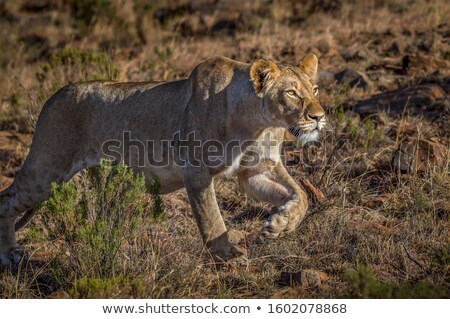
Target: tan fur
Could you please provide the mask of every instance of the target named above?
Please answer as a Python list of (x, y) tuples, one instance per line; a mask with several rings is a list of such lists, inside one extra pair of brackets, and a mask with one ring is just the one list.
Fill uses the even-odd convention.
[[(46, 102), (39, 117), (28, 157), (9, 188), (0, 193), (0, 259), (3, 264), (17, 263), (23, 253), (15, 238), (14, 222), (19, 213), (30, 209), (49, 196), (51, 183), (67, 181), (77, 172), (86, 167), (98, 165), (100, 159), (111, 157), (104, 152), (104, 143), (111, 140), (122, 140), (126, 130), (134, 141), (174, 141), (174, 153), (169, 152), (157, 143), (153, 149), (154, 158), (165, 158), (169, 164), (164, 167), (157, 167), (151, 163), (141, 163), (137, 153), (128, 149), (120, 151), (121, 159), (138, 172), (143, 172), (149, 185), (155, 176), (160, 182), (162, 194), (184, 187), (188, 193), (193, 213), (203, 240), (215, 259), (227, 260), (244, 255), (244, 250), (231, 244), (215, 196), (213, 179), (220, 174), (237, 174), (241, 188), (252, 196), (275, 205), (273, 213), (263, 229), (262, 235), (274, 238), (294, 230), (303, 218), (307, 208), (306, 195), (289, 175), (280, 161), (280, 146), (286, 128), (304, 142), (317, 138), (317, 133), (325, 123), (324, 112), (313, 91), (317, 68), (317, 58), (310, 54), (297, 66), (285, 65), (262, 59), (252, 64), (245, 64), (225, 58), (213, 58), (198, 65), (187, 79), (163, 83), (136, 83), (90, 82), (66, 86), (60, 90)], [(192, 147), (176, 148), (193, 131), (197, 140), (206, 141), (211, 140), (218, 141), (225, 145), (231, 141), (254, 141), (237, 151), (225, 152), (222, 159), (233, 165), (177, 165), (175, 158), (194, 162), (200, 154), (192, 153)], [(267, 152), (263, 146), (267, 133), (276, 143), (276, 147)], [(256, 165), (248, 166), (246, 161), (250, 154), (259, 154), (261, 161)], [(28, 212), (18, 226), (22, 226), (31, 217)], [(180, 135), (174, 140), (176, 131)]]

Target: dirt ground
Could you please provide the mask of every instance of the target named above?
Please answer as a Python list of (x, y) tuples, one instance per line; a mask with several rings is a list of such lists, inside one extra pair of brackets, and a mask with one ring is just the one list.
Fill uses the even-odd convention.
[[(236, 179), (218, 179), (215, 186), (222, 213), (237, 242), (249, 251), (248, 264), (217, 269), (210, 261), (202, 246), (184, 189), (162, 197), (165, 217), (141, 223), (138, 239), (125, 244), (128, 253), (119, 249), (118, 265), (111, 272), (93, 271), (82, 273), (71, 262), (76, 252), (64, 243), (64, 234), (56, 232), (46, 214), (40, 214), (18, 235), (31, 258), (18, 269), (0, 272), (0, 295), (4, 298), (117, 298), (321, 298), (342, 297), (371, 298), (450, 297), (449, 272), (450, 181), (449, 168), (450, 122), (450, 4), (443, 0), (300, 1), (172, 0), (149, 1), (93, 0), (0, 1), (0, 190), (11, 183), (27, 154), (35, 122), (44, 101), (66, 83), (99, 79), (128, 81), (171, 80), (187, 77), (196, 64), (210, 57), (223, 56), (249, 63), (261, 57), (296, 65), (307, 52), (318, 55), (320, 99), (332, 127), (322, 138), (320, 146), (302, 150), (290, 141), (286, 141), (285, 154), (289, 171), (296, 180), (307, 179), (326, 196), (320, 201), (311, 196), (309, 213), (296, 232), (278, 240), (260, 243), (256, 238), (271, 207), (253, 200), (238, 190)], [(145, 210), (149, 215), (156, 210), (154, 196), (144, 195)]]

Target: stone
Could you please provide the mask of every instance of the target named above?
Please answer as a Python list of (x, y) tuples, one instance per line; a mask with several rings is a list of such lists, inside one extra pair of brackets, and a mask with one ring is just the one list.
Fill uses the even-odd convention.
[(329, 279), (328, 275), (323, 272), (317, 270), (311, 269), (306, 269), (299, 272), (282, 272), (280, 276), (280, 284), (285, 285), (292, 287), (296, 285), (300, 285), (300, 286), (305, 288), (310, 287), (317, 287), (324, 283), (328, 281)]
[(422, 139), (406, 138), (400, 142), (398, 147), (393, 156), (392, 161), (392, 165), (394, 172), (407, 173), (425, 172), (430, 168), (437, 166), (441, 166), (445, 164), (446, 149), (444, 145), (427, 140)]
[(321, 275), (319, 271), (311, 269), (301, 270), (301, 285), (304, 287), (316, 287), (320, 285), (321, 283)]
[(344, 85), (348, 85), (351, 87), (355, 87), (364, 88), (368, 87), (368, 80), (366, 76), (359, 72), (353, 69), (349, 68), (346, 69), (340, 72), (335, 75), (335, 79), (339, 84)]
[(440, 99), (445, 98), (445, 92), (438, 84), (422, 84), (417, 86), (398, 89), (381, 93), (373, 96), (368, 99), (358, 102), (355, 107), (355, 112), (359, 113), (363, 117), (380, 112), (385, 112), (391, 115), (400, 115), (409, 109), (417, 113), (422, 108), (426, 109), (431, 107)]

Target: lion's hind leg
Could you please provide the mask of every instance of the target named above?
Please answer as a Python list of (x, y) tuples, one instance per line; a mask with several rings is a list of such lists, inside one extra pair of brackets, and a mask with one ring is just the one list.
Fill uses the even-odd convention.
[[(33, 214), (32, 208), (39, 203), (47, 199), (50, 193), (52, 178), (56, 174), (45, 174), (48, 172), (40, 172), (32, 166), (25, 163), (23, 168), (17, 173), (13, 182), (7, 189), (3, 191), (0, 200), (0, 264), (4, 265), (17, 264), (25, 255), (23, 248), (17, 243), (15, 234), (16, 228), (20, 228)], [(25, 217), (21, 219), (17, 225), (15, 224), (17, 216), (26, 211)], [(55, 177), (55, 181), (60, 180)]]
[[(0, 193), (0, 265), (5, 265), (16, 264), (25, 255), (22, 248), (16, 241), (15, 230), (21, 228), (30, 220), (34, 213), (32, 209), (38, 204), (48, 199), (51, 192), (51, 186), (53, 182), (59, 183), (70, 180), (74, 174), (84, 168), (96, 163), (96, 162), (87, 158), (81, 161), (75, 161), (69, 156), (65, 156), (63, 160), (57, 161), (52, 159), (58, 158), (57, 154), (48, 152), (38, 158), (34, 158), (34, 154), (33, 147), (22, 168), (18, 171), (12, 184), (5, 190)], [(16, 219), (22, 212), (26, 212), (24, 216), (16, 223)]]
[(274, 205), (268, 221), (266, 221), (261, 233), (263, 237), (270, 238), (275, 238), (280, 237), (295, 230), (304, 217), (308, 207), (307, 197), (305, 193), (290, 176), (281, 162), (280, 162), (271, 167), (263, 163), (255, 167), (244, 169), (238, 173), (239, 186), (249, 195), (254, 198)]

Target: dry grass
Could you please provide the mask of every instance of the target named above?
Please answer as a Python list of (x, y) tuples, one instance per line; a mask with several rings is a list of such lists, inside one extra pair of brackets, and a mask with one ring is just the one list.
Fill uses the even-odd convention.
[[(118, 78), (123, 81), (177, 79), (187, 76), (194, 66), (206, 58), (221, 55), (249, 62), (260, 56), (295, 64), (308, 50), (319, 56), (322, 73), (321, 99), (334, 129), (326, 138), (320, 151), (322, 164), (317, 167), (289, 166), (290, 173), (296, 178), (306, 176), (326, 194), (327, 200), (321, 203), (311, 203), (308, 215), (295, 233), (279, 240), (261, 243), (255, 239), (270, 209), (268, 205), (254, 201), (238, 191), (236, 180), (216, 180), (217, 197), (228, 227), (238, 231), (236, 240), (250, 251), (249, 262), (245, 266), (216, 269), (202, 246), (184, 189), (164, 197), (165, 218), (140, 222), (137, 239), (124, 243), (113, 275), (81, 277), (69, 265), (74, 256), (70, 256), (62, 233), (50, 233), (42, 226), (50, 221), (41, 213), (18, 235), (30, 254), (30, 261), (20, 266), (17, 272), (6, 271), (0, 274), (0, 296), (4, 298), (42, 298), (63, 290), (73, 297), (219, 298), (322, 297), (375, 297), (370, 285), (381, 285), (390, 292), (380, 297), (406, 296), (395, 291), (410, 290), (410, 297), (449, 297), (449, 197), (450, 181), (448, 160), (441, 165), (416, 174), (400, 174), (391, 168), (391, 158), (400, 140), (405, 137), (433, 139), (448, 148), (450, 140), (448, 90), (440, 105), (438, 118), (421, 112), (399, 115), (375, 114), (370, 119), (354, 120), (352, 111), (356, 102), (380, 92), (418, 84), (426, 77), (448, 83), (449, 35), (450, 6), (444, 1), (371, 1), (360, 3), (337, 1), (284, 1), (241, 3), (220, 1), (217, 9), (206, 0), (203, 6), (180, 1), (116, 1), (106, 10), (96, 12), (90, 19), (88, 14), (74, 15), (73, 1), (48, 1), (49, 7), (31, 9), (32, 0), (0, 3), (0, 33), (3, 43), (0, 53), (0, 169), (0, 187), (7, 186), (25, 155), (32, 127), (32, 117), (47, 96), (55, 89), (51, 84), (81, 80), (84, 70), (80, 65), (65, 64), (51, 69), (45, 78), (36, 76), (51, 59), (67, 48), (105, 57), (85, 77), (111, 77), (111, 73), (99, 64), (112, 65), (120, 71)], [(279, 280), (281, 271), (296, 272), (308, 268), (323, 271), (329, 276), (328, 282), (320, 286), (301, 289), (281, 287)], [(352, 68), (364, 74), (368, 83), (366, 88), (350, 87), (325, 78), (347, 68)], [(339, 139), (347, 140), (334, 158), (327, 162), (327, 157)], [(418, 57), (409, 69), (401, 69), (404, 56)], [(152, 197), (145, 194), (145, 211), (148, 216), (153, 212)], [(363, 292), (351, 273), (354, 269), (367, 284)], [(413, 130), (393, 130), (402, 123), (418, 123)]]

